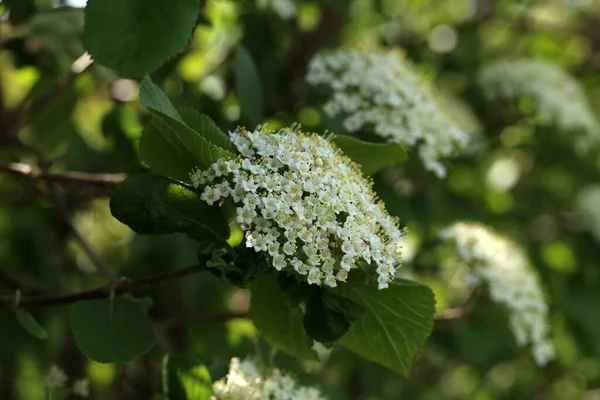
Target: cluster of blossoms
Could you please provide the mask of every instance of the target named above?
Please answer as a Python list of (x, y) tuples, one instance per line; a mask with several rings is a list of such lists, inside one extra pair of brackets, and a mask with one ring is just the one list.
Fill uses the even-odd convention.
[(600, 242), (600, 185), (592, 185), (584, 188), (577, 194), (576, 205), (577, 209), (582, 215), (587, 223), (588, 227), (596, 239), (596, 240)]
[(398, 220), (389, 215), (372, 190), (372, 183), (363, 177), (357, 165), (326, 139), (315, 134), (308, 135), (289, 129), (272, 132), (260, 127), (251, 132), (240, 129), (229, 134), (241, 156), (234, 160), (220, 160), (204, 171), (197, 170), (190, 175), (194, 187), (204, 186), (201, 198), (210, 205), (227, 198), (235, 203), (238, 224), (246, 233), (246, 244), (257, 252), (269, 253), (274, 269), (292, 271), (306, 277), (307, 283), (335, 287), (338, 281), (344, 282), (352, 268), (359, 262), (369, 264), (378, 275), (378, 288), (385, 289), (395, 274), (401, 255), (399, 243), (403, 233), (398, 227)]
[(256, 4), (258, 8), (266, 10), (271, 10), (277, 14), (281, 19), (291, 19), (296, 16), (297, 10), (296, 6), (293, 0), (256, 0)]
[[(51, 394), (56, 390), (60, 389), (65, 388), (68, 378), (64, 371), (54, 364), (49, 370), (44, 382), (44, 385), (47, 391)], [(74, 395), (86, 398), (89, 396), (89, 381), (86, 379), (82, 379), (74, 382), (71, 390)]]
[(335, 52), (318, 55), (310, 62), (306, 81), (312, 85), (325, 85), (331, 89), (332, 94), (324, 106), (325, 111), (330, 117), (342, 112), (345, 117), (343, 126), (350, 132), (356, 132), (362, 129), (371, 129), (373, 133), (390, 142), (397, 142), (412, 146), (419, 146), (419, 153), (425, 167), (440, 177), (445, 176), (446, 171), (440, 160), (465, 147), (470, 137), (458, 127), (447, 115), (436, 99), (433, 90), (417, 72), (400, 51), (396, 50), (383, 51), (339, 50)]
[(253, 361), (249, 360), (240, 361), (238, 358), (233, 358), (230, 363), (229, 371), (226, 377), (214, 383), (213, 386), (214, 395), (213, 400), (221, 399), (234, 400), (325, 400), (318, 389), (311, 387), (298, 386), (292, 377), (281, 373), (278, 369), (274, 369), (263, 375), (261, 370)]
[(514, 243), (499, 235), (482, 225), (476, 223), (458, 222), (440, 231), (440, 237), (454, 245), (461, 263), (470, 267), (465, 279), (472, 288), (486, 284), (492, 300), (507, 307), (510, 315), (510, 326), (519, 346), (532, 345), (532, 352), (537, 365), (544, 365), (555, 356), (554, 348), (548, 337), (547, 308), (541, 288), (534, 270), (523, 251)]
[(486, 96), (490, 99), (495, 99), (499, 98), (509, 100), (528, 95), (535, 102), (537, 115), (543, 125), (555, 125), (560, 130), (566, 133), (575, 132), (580, 134), (575, 138), (575, 146), (578, 151), (584, 152), (597, 141), (600, 134), (600, 126), (595, 118), (584, 93), (577, 81), (564, 70), (556, 65), (545, 61), (534, 59), (517, 59), (513, 60), (503, 59), (487, 65), (481, 72), (479, 78), (479, 84), (485, 91)]

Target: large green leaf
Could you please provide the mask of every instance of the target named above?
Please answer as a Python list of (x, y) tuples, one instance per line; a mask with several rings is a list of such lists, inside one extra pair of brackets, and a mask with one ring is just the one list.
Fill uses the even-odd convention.
[(264, 338), (274, 347), (291, 356), (301, 359), (317, 359), (316, 353), (312, 348), (313, 341), (306, 333), (303, 327), (303, 316), (299, 308), (292, 308), (288, 302), (274, 274), (268, 274), (258, 279), (251, 285), (251, 307), (250, 312), (254, 324)]
[(48, 334), (46, 330), (40, 325), (28, 311), (20, 309), (16, 309), (16, 317), (19, 323), (28, 333), (37, 338), (41, 340), (45, 340), (48, 338)]
[(236, 149), (228, 135), (223, 132), (214, 122), (211, 118), (204, 114), (203, 114), (192, 108), (183, 108), (178, 111), (187, 126), (191, 128), (212, 143), (228, 151), (235, 153)]
[(363, 141), (346, 135), (334, 135), (332, 140), (344, 153), (348, 157), (361, 166), (363, 173), (368, 176), (374, 174), (385, 167), (395, 165), (404, 162), (407, 158), (406, 150), (403, 145), (396, 143), (376, 143)]
[(84, 42), (87, 49), (96, 61), (124, 75), (140, 77), (154, 70), (185, 47), (189, 40), (195, 27), (200, 8), (200, 0), (89, 0), (86, 7)]
[(423, 346), (433, 327), (433, 318), (435, 310), (435, 301), (433, 293), (429, 287), (414, 282), (397, 279), (391, 282), (388, 289), (378, 290), (376, 283), (367, 284), (365, 275), (354, 270), (346, 284), (339, 285), (336, 291), (339, 295), (350, 299), (364, 307), (365, 311), (359, 319), (353, 323), (348, 332), (339, 341), (343, 346), (369, 360), (376, 362), (402, 374), (408, 376), (413, 358), (418, 350)]
[(319, 289), (314, 291), (307, 303), (303, 323), (305, 329), (309, 336), (315, 340), (322, 343), (331, 343), (337, 340), (347, 332), (353, 322), (357, 320), (363, 312), (364, 308), (352, 300), (333, 294), (325, 289)]
[(152, 121), (144, 127), (139, 143), (139, 156), (142, 161), (155, 172), (187, 183), (191, 183), (190, 174), (198, 166), (194, 156), (181, 141), (170, 126), (164, 120), (159, 117), (153, 117)]
[(210, 206), (200, 199), (200, 195), (188, 186), (164, 177), (152, 174), (131, 175), (115, 189), (111, 198), (110, 206), (113, 216), (139, 233), (146, 234), (164, 234), (176, 232), (182, 232), (199, 241), (222, 243), (229, 237), (229, 228), (222, 211), (216, 206)]
[(258, 69), (250, 54), (245, 47), (239, 46), (236, 51), (233, 63), (233, 68), (235, 91), (239, 101), (242, 115), (251, 125), (256, 126), (262, 122), (263, 114), (263, 103), (262, 84)]
[(189, 357), (166, 354), (163, 358), (163, 365), (162, 369), (163, 379), (163, 393), (166, 400), (209, 400), (213, 394), (211, 377), (209, 372), (205, 365), (200, 362)]
[(150, 322), (142, 308), (136, 301), (123, 297), (111, 298), (77, 302), (70, 306), (69, 311), (71, 327), (77, 345), (86, 356), (95, 361), (102, 363), (126, 363), (141, 355), (145, 354), (155, 343), (155, 335)]
[[(196, 131), (185, 123), (182, 117), (159, 87), (147, 77), (143, 80), (140, 89), (140, 101), (156, 115), (153, 120), (154, 128), (148, 129), (144, 131), (140, 140), (140, 158), (149, 166), (159, 172), (180, 180), (189, 181), (189, 174), (195, 166), (204, 170), (219, 159), (232, 159), (236, 157), (235, 153), (228, 151), (211, 141), (214, 140), (219, 141), (217, 134), (212, 129), (203, 129), (203, 132)], [(197, 118), (191, 116), (190, 112), (184, 111), (189, 121), (200, 127)], [(187, 170), (187, 174), (183, 176), (183, 170)]]

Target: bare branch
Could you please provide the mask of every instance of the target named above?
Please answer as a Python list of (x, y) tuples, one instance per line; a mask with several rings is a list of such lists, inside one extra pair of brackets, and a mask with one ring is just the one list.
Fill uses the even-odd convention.
[[(124, 280), (114, 286), (113, 284), (90, 290), (61, 295), (54, 295), (34, 297), (25, 297), (21, 296), (16, 307), (19, 308), (30, 308), (50, 306), (57, 306), (71, 304), (79, 301), (106, 298), (110, 296), (112, 287), (113, 292), (117, 295), (145, 289), (156, 286), (169, 281), (198, 273), (206, 270), (204, 266), (198, 265), (192, 266), (150, 276), (132, 281)], [(4, 296), (0, 298), (0, 306), (11, 307), (15, 306), (15, 296)]]
[(79, 172), (62, 172), (60, 173), (47, 171), (33, 165), (21, 163), (10, 163), (4, 166), (0, 166), (0, 171), (10, 173), (14, 175), (34, 180), (42, 180), (52, 182), (74, 185), (87, 185), (107, 189), (112, 189), (118, 184), (124, 180), (126, 176), (125, 174), (94, 174)]

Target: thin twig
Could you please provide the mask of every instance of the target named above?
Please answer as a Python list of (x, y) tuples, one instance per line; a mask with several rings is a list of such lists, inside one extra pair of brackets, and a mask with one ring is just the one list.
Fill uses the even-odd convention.
[(14, 175), (34, 180), (43, 180), (51, 182), (78, 185), (88, 185), (105, 189), (112, 189), (125, 179), (126, 175), (121, 173), (113, 174), (95, 174), (69, 171), (60, 173), (47, 171), (33, 165), (22, 163), (10, 163), (4, 166), (0, 166), (0, 171), (10, 173)]
[[(109, 285), (90, 290), (61, 295), (56, 295), (33, 297), (21, 297), (16, 307), (19, 308), (31, 308), (49, 306), (55, 306), (71, 304), (79, 301), (106, 298), (111, 296), (111, 288), (115, 295), (122, 294), (153, 287), (166, 282), (204, 271), (205, 267), (199, 265), (195, 265), (175, 270), (150, 276), (136, 280), (130, 281), (125, 280), (113, 286)], [(15, 296), (4, 296), (0, 298), (0, 306), (15, 306)]]

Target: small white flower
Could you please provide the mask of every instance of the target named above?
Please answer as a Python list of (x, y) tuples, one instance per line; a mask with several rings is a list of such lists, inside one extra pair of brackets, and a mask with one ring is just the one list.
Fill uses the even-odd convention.
[(519, 346), (532, 345), (532, 352), (538, 365), (544, 365), (554, 357), (554, 349), (548, 335), (547, 306), (534, 269), (523, 251), (516, 244), (478, 223), (458, 222), (442, 230), (438, 235), (444, 240), (453, 244), (461, 263), (471, 267), (464, 277), (470, 288), (486, 283), (492, 300), (505, 306), (509, 311), (509, 324)]
[(356, 132), (371, 126), (373, 133), (390, 142), (396, 142), (419, 147), (419, 154), (426, 168), (440, 177), (445, 176), (446, 171), (441, 163), (442, 159), (466, 147), (470, 137), (452, 119), (445, 114), (445, 107), (438, 103), (434, 90), (420, 75), (399, 50), (339, 50), (334, 52), (316, 55), (311, 61), (306, 79), (309, 84), (329, 87), (333, 92), (323, 108), (331, 117), (341, 112), (346, 115), (343, 126), (350, 132)]
[(250, 360), (241, 361), (237, 358), (233, 358), (230, 363), (229, 371), (226, 377), (214, 383), (213, 386), (214, 395), (213, 399), (218, 400), (318, 400), (325, 400), (318, 389), (311, 387), (298, 386), (296, 382), (290, 375), (284, 374), (279, 369), (265, 370)]
[(321, 284), (321, 278), (322, 272), (316, 267), (312, 267), (309, 269), (307, 281), (310, 284), (315, 284), (320, 286)]
[(274, 268), (306, 276), (307, 283), (335, 287), (336, 281), (344, 281), (357, 262), (363, 261), (371, 265), (371, 271), (378, 274), (379, 287), (384, 288), (393, 277), (400, 259), (401, 252), (398, 243), (402, 235), (395, 218), (391, 218), (372, 190), (372, 183), (363, 177), (358, 167), (332, 144), (318, 135), (306, 135), (296, 130), (284, 129), (274, 133), (260, 127), (252, 132), (241, 130), (230, 132), (231, 140), (239, 151), (247, 146), (262, 157), (258, 160), (241, 156), (236, 160), (218, 160), (208, 171), (191, 171), (191, 177), (203, 176), (207, 181), (200, 198), (210, 205), (226, 199), (234, 203), (237, 223), (246, 233), (246, 243), (256, 251), (268, 253)]
[(600, 127), (581, 87), (576, 80), (558, 65), (539, 59), (501, 59), (485, 66), (479, 75), (479, 83), (490, 100), (499, 98), (509, 100), (524, 96), (530, 97), (535, 103), (537, 110), (537, 115), (543, 125), (554, 125), (561, 131), (573, 138), (576, 150), (583, 153), (590, 149), (592, 145), (597, 144), (600, 136)]

